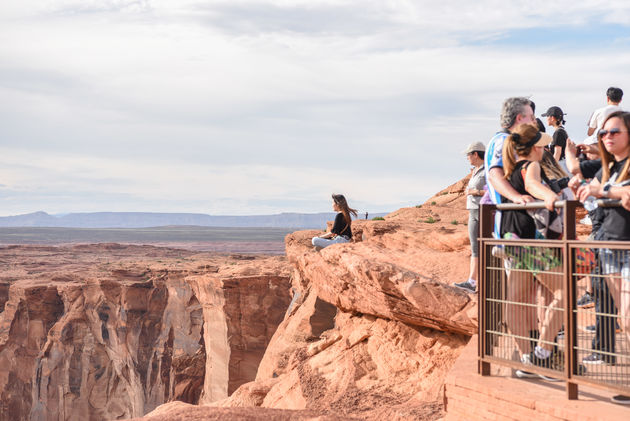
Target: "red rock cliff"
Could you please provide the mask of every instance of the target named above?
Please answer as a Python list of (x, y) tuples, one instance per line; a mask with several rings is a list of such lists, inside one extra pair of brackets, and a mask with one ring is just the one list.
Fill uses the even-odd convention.
[[(286, 316), (273, 337), (261, 362), (255, 381), (241, 386), (230, 398), (212, 404), (224, 408), (257, 406), (263, 408), (318, 411), (322, 414), (358, 417), (362, 419), (436, 419), (442, 416), (442, 390), (445, 377), (464, 346), (476, 329), (476, 298), (453, 287), (451, 282), (464, 280), (468, 270), (469, 250), (463, 197), (464, 180), (432, 198), (422, 207), (402, 209), (387, 216), (384, 221), (356, 221), (352, 224), (355, 243), (331, 246), (319, 252), (314, 251), (309, 241), (317, 231), (296, 232), (286, 237), (287, 256), (294, 268), (292, 280), (294, 297)], [(211, 416), (213, 409), (207, 409), (206, 415)]]
[(0, 249), (0, 257), (5, 268), (0, 281), (0, 356), (0, 420), (82, 420), (121, 419), (141, 416), (161, 404), (175, 399), (195, 404), (225, 398), (240, 385), (254, 379), (259, 362), (289, 302), (289, 275), (284, 257), (229, 257), (150, 247), (102, 245), (69, 247), (12, 247)]
[(356, 242), (332, 246), (317, 253), (309, 243), (316, 231), (299, 231), (286, 237), (286, 259), (255, 257), (246, 259), (148, 247), (107, 245), (65, 248), (22, 247), (0, 249), (0, 258), (9, 269), (0, 278), (0, 303), (6, 303), (0, 317), (0, 419), (119, 419), (145, 416), (143, 420), (240, 418), (245, 419), (440, 419), (444, 378), (476, 328), (476, 298), (452, 287), (453, 282), (466, 279), (469, 255), (462, 180), (431, 198), (421, 207), (401, 209), (387, 216), (384, 221), (355, 221), (352, 226)]

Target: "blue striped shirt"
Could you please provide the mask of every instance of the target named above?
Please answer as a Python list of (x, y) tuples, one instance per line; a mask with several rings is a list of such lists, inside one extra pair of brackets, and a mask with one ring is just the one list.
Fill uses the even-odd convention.
[[(488, 194), (493, 204), (501, 204), (501, 196), (495, 189), (490, 180), (489, 175), (492, 168), (503, 168), (503, 161), (502, 156), (504, 140), (510, 135), (507, 131), (501, 131), (496, 133), (490, 141), (487, 147), (484, 159), (484, 163), (486, 168), (486, 182), (488, 189)], [(494, 232), (496, 237), (500, 239), (500, 228), (501, 214), (498, 210), (495, 215), (495, 225)]]

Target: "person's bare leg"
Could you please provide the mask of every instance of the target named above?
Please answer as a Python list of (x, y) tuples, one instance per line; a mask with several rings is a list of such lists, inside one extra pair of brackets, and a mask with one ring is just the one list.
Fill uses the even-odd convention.
[(535, 281), (536, 287), (536, 294), (535, 301), (537, 304), (536, 310), (536, 314), (537, 318), (532, 322), (532, 326), (536, 326), (539, 332), (542, 328), (542, 325), (545, 318), (546, 309), (549, 304), (553, 299), (553, 295), (548, 288), (542, 285), (539, 281)]
[(529, 336), (532, 329), (532, 320), (535, 320), (536, 314), (536, 308), (522, 304), (532, 304), (532, 299), (535, 295), (533, 279), (529, 273), (511, 271), (508, 277), (506, 296), (508, 302), (506, 314), (506, 323), (511, 333), (516, 336), (515, 340), (521, 354), (526, 354), (530, 352), (531, 346)]
[(564, 303), (563, 282), (563, 277), (560, 272), (560, 268), (555, 268), (550, 271), (557, 272), (536, 275), (539, 281), (551, 294), (551, 298), (546, 307), (540, 330), (540, 337), (538, 345), (542, 348), (548, 351), (552, 351), (554, 339), (557, 335), (563, 324), (564, 316), (563, 307)]
[(471, 256), (470, 261), (470, 268), (469, 279), (474, 279), (472, 280), (478, 281), (478, 263), (479, 259), (480, 258)]

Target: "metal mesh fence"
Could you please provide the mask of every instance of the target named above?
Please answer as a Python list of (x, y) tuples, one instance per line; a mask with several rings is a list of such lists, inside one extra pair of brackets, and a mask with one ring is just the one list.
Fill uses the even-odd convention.
[(576, 322), (576, 343), (574, 347), (578, 361), (588, 368), (582, 377), (599, 383), (630, 388), (630, 335), (628, 318), (630, 287), (630, 248), (623, 249), (618, 246), (592, 247), (598, 243), (570, 245), (575, 264), (571, 274), (577, 293), (574, 313)]
[(511, 366), (518, 377), (538, 377), (549, 381), (562, 380), (567, 383), (568, 398), (577, 398), (577, 384), (587, 384), (630, 395), (630, 242), (586, 241), (575, 241), (575, 202), (566, 204), (572, 213), (565, 212), (565, 237), (561, 240), (511, 240), (491, 238), (493, 216), (482, 209), (482, 233), (480, 253), (480, 297), (479, 305), (481, 374), (489, 374), (490, 363)]
[(562, 271), (563, 259), (562, 248), (558, 246), (552, 247), (511, 241), (487, 244), (485, 256), (488, 256), (485, 266), (486, 344), (486, 354), (498, 358), (523, 363), (523, 370), (536, 367), (562, 372), (564, 368), (564, 308), (563, 275)]

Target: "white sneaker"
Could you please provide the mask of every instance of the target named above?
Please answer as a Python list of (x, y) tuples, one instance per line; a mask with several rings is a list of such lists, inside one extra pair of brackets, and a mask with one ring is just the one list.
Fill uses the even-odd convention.
[(540, 377), (538, 374), (518, 369), (520, 370), (516, 370), (515, 375), (519, 378), (528, 378), (539, 379)]

